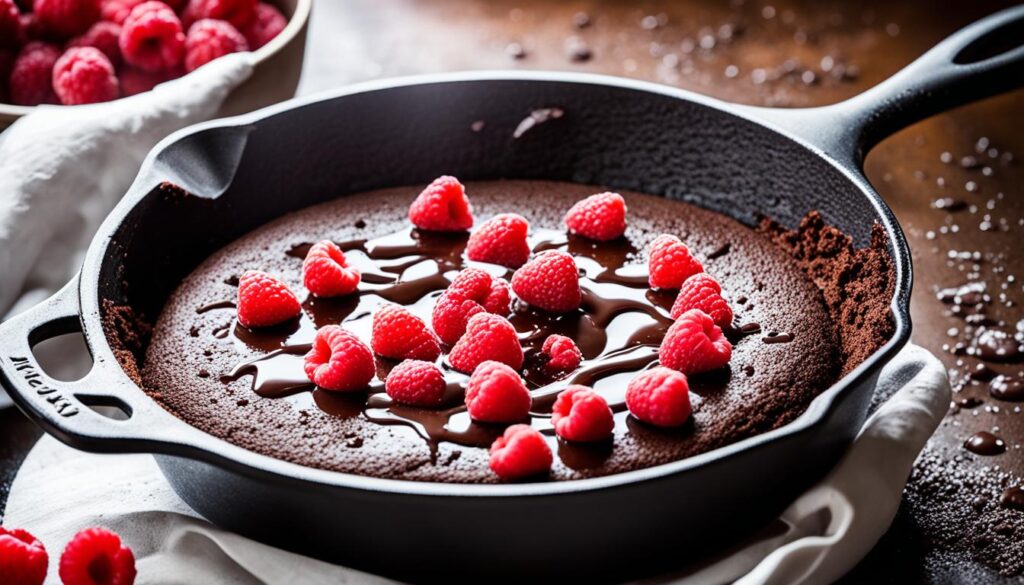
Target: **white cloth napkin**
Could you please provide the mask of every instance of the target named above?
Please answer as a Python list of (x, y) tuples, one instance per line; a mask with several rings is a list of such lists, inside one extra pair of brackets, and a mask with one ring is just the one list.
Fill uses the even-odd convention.
[[(252, 53), (238, 53), (214, 61), (187, 76), (158, 86), (152, 91), (109, 103), (75, 107), (41, 106), (0, 134), (0, 315), (12, 315), (49, 295), (71, 278), (80, 266), (84, 249), (100, 224), (130, 186), (145, 155), (163, 138), (181, 128), (214, 117), (228, 93), (252, 74)], [(6, 395), (0, 389), (0, 409), (8, 404)], [(17, 302), (25, 294), (25, 302)]]
[[(30, 453), (13, 484), (7, 507), (6, 526), (26, 528), (40, 538), (55, 560), (75, 532), (87, 526), (107, 526), (121, 534), (137, 555), (139, 585), (213, 584), (388, 583), (392, 581), (269, 547), (220, 529), (202, 519), (176, 496), (151, 457), (144, 455), (96, 455), (77, 452), (45, 436)], [(846, 573), (871, 549), (893, 520), (914, 460), (948, 409), (951, 394), (944, 368), (935, 357), (917, 346), (909, 346), (882, 370), (876, 395), (891, 396), (866, 423), (850, 451), (824, 480), (797, 499), (780, 517), (791, 528), (782, 535), (753, 542), (721, 560), (697, 570), (687, 570), (644, 581), (648, 583), (711, 584), (737, 582), (743, 585), (785, 585), (829, 583)], [(57, 583), (56, 563), (52, 561), (48, 583)]]

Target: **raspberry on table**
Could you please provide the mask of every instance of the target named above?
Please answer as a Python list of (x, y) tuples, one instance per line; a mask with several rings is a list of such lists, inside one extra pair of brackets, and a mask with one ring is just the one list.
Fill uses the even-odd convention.
[(523, 380), (517, 372), (506, 364), (494, 361), (483, 361), (473, 371), (466, 388), (465, 401), (469, 415), (473, 421), (496, 423), (508, 423), (521, 421), (527, 418), (532, 402), (530, 394)]
[(517, 424), (507, 428), (502, 436), (495, 440), (490, 449), (489, 467), (503, 480), (514, 480), (547, 473), (551, 468), (553, 457), (550, 447), (539, 431), (525, 424)]
[(487, 312), (483, 306), (475, 301), (458, 294), (450, 294), (446, 291), (438, 299), (432, 311), (432, 325), (435, 332), (442, 341), (450, 345), (456, 343), (465, 333), (467, 323), (474, 315)]
[(75, 47), (67, 50), (56, 62), (53, 72), (53, 87), (63, 105), (78, 105), (104, 102), (116, 99), (119, 95), (119, 85), (114, 68), (110, 61), (100, 50), (93, 47)]
[(731, 357), (732, 347), (720, 328), (708, 314), (698, 309), (692, 309), (679, 316), (666, 332), (659, 350), (659, 358), (661, 365), (689, 375), (718, 369), (727, 365)]
[(590, 196), (574, 204), (567, 213), (564, 221), (570, 232), (596, 241), (610, 241), (620, 237), (625, 233), (627, 208), (624, 199), (619, 193), (605, 192)]
[[(334, 297), (348, 295), (356, 292), (362, 276), (359, 271), (353, 267), (349, 267), (343, 251), (334, 243), (328, 240), (323, 240), (313, 245), (308, 252), (303, 262), (303, 277), (305, 287), (313, 294), (319, 297)], [(197, 27), (202, 23), (197, 23)]]
[(527, 241), (529, 226), (527, 220), (520, 215), (512, 213), (498, 215), (488, 220), (472, 233), (468, 241), (466, 249), (468, 260), (496, 264), (514, 269), (523, 265), (529, 258), (531, 250)]
[(83, 33), (100, 18), (100, 0), (35, 0), (32, 12), (38, 20), (41, 27), (52, 36), (63, 39), (67, 39)]
[(631, 380), (627, 387), (626, 398), (627, 407), (633, 416), (646, 423), (662, 427), (676, 427), (685, 423), (689, 418), (692, 411), (687, 378), (684, 374), (664, 367), (658, 367), (643, 372)]
[(0, 526), (0, 583), (15, 585), (42, 585), (46, 577), (49, 558), (44, 546), (35, 536), (22, 529), (10, 529)]
[(648, 261), (649, 283), (652, 288), (667, 289), (678, 289), (686, 279), (695, 274), (701, 273), (704, 269), (701, 263), (692, 256), (687, 246), (674, 236), (666, 234), (661, 234), (651, 244)]
[(288, 23), (286, 17), (274, 6), (265, 2), (261, 2), (257, 5), (254, 17), (250, 21), (239, 30), (245, 37), (251, 50), (255, 50), (264, 46), (284, 30)]
[(473, 225), (472, 207), (463, 186), (455, 177), (441, 176), (436, 179), (419, 194), (409, 208), (409, 219), (417, 228), (430, 231), (466, 231)]
[(239, 29), (245, 27), (256, 15), (258, 0), (190, 0), (184, 11), (186, 23), (189, 27), (193, 22), (205, 19), (214, 19), (226, 21)]
[(16, 48), (22, 35), (22, 23), (20, 10), (14, 0), (0, 0), (0, 48)]
[(122, 25), (135, 7), (140, 4), (148, 0), (101, 0), (100, 11), (100, 15), (102, 20)]
[(510, 295), (508, 284), (502, 279), (493, 277), (486, 272), (477, 268), (468, 268), (459, 272), (448, 287), (439, 298), (432, 312), (432, 323), (435, 331), (441, 340), (448, 344), (454, 344), (465, 333), (466, 325), (471, 317), (483, 311), (501, 315), (507, 315), (510, 307)]
[(437, 359), (441, 354), (440, 340), (424, 321), (403, 307), (389, 304), (378, 310), (373, 316), (372, 323), (371, 346), (375, 353), (384, 357), (401, 360), (423, 360), (432, 361)]
[(98, 527), (83, 530), (77, 533), (65, 548), (60, 559), (59, 575), (63, 585), (130, 585), (134, 582), (136, 575), (135, 559), (131, 549), (124, 545), (117, 534), (105, 528)]
[(516, 331), (508, 320), (498, 315), (483, 312), (475, 315), (468, 321), (465, 333), (454, 346), (448, 356), (448, 360), (454, 369), (467, 374), (473, 372), (479, 364), (485, 361), (496, 361), (508, 365), (517, 370), (522, 367), (524, 356)]
[(185, 70), (190, 72), (215, 59), (231, 53), (248, 51), (249, 47), (244, 37), (236, 28), (226, 21), (207, 19), (203, 19), (196, 22), (189, 28), (185, 43)]
[(285, 283), (270, 274), (260, 271), (248, 270), (240, 277), (238, 289), (237, 316), (240, 323), (246, 327), (255, 328), (273, 326), (297, 317), (301, 312), (301, 306), (298, 299)]
[(728, 303), (721, 294), (721, 286), (713, 277), (705, 273), (699, 273), (688, 278), (682, 285), (675, 301), (671, 309), (671, 315), (673, 319), (692, 309), (699, 309), (710, 316), (717, 326), (723, 328), (729, 327), (733, 320), (734, 314)]
[(121, 32), (121, 25), (111, 22), (101, 21), (96, 23), (83, 34), (73, 39), (67, 43), (67, 48), (78, 47), (93, 47), (101, 51), (115, 67), (121, 63), (122, 59), (119, 43), (119, 39)]
[(385, 380), (385, 392), (397, 403), (415, 406), (428, 407), (436, 407), (443, 402), (447, 386), (442, 371), (433, 362), (410, 359), (402, 362), (392, 369)]
[(551, 373), (560, 373), (571, 372), (579, 367), (582, 357), (581, 351), (573, 340), (565, 336), (554, 334), (546, 338), (542, 346), (542, 352), (547, 358), (544, 368)]
[(19, 105), (33, 106), (41, 104), (55, 104), (60, 103), (53, 88), (53, 72), (54, 66), (61, 53), (60, 49), (54, 45), (38, 41), (33, 41), (24, 46), (15, 60), (10, 76), (10, 83), (9, 92), (12, 103)]
[(308, 378), (321, 389), (330, 391), (347, 392), (365, 389), (376, 373), (372, 352), (357, 336), (337, 325), (331, 325), (320, 328), (316, 333), (312, 347), (304, 357), (304, 370)]
[(559, 250), (549, 250), (539, 254), (515, 272), (511, 282), (512, 289), (523, 302), (548, 312), (559, 313), (569, 312), (578, 308), (582, 299), (579, 281), (579, 271), (571, 255)]
[(185, 36), (182, 29), (182, 25), (176, 14), (165, 3), (154, 0), (150, 0), (134, 7), (123, 24), (119, 44), (124, 59), (128, 64), (145, 71), (155, 73), (174, 69), (182, 65), (185, 54)]
[(613, 414), (605, 399), (588, 387), (580, 385), (570, 385), (558, 395), (553, 406), (551, 421), (557, 435), (563, 439), (576, 442), (593, 442), (605, 440), (611, 437), (614, 426)]

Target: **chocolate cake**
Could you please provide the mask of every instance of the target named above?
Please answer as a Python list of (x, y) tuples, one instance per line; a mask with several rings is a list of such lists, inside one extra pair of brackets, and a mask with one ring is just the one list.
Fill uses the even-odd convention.
[[(649, 467), (698, 454), (786, 424), (801, 414), (813, 398), (883, 344), (893, 331), (888, 306), (892, 288), (891, 267), (879, 237), (869, 249), (853, 250), (849, 238), (811, 213), (797, 231), (788, 231), (767, 220), (755, 230), (725, 216), (660, 197), (624, 192), (630, 219), (625, 237), (603, 244), (567, 234), (560, 224), (565, 211), (576, 201), (600, 189), (577, 184), (531, 181), (498, 181), (466, 184), (478, 221), (512, 210), (529, 219), (533, 251), (562, 248), (574, 256), (581, 273), (582, 307), (569, 315), (549, 315), (515, 302), (509, 319), (518, 332), (527, 358), (523, 372), (534, 399), (530, 422), (544, 433), (556, 455), (549, 479), (569, 480)], [(169, 298), (154, 328), (142, 370), (143, 387), (168, 410), (199, 429), (253, 451), (307, 466), (385, 478), (451, 482), (497, 482), (488, 466), (488, 447), (504, 427), (471, 422), (461, 402), (466, 376), (448, 368), (449, 398), (439, 410), (412, 408), (389, 402), (381, 381), (395, 362), (377, 358), (378, 375), (367, 392), (334, 393), (315, 388), (304, 375), (301, 361), (318, 327), (339, 323), (368, 342), (372, 312), (386, 302), (401, 304), (429, 323), (432, 306), (456, 271), (469, 265), (462, 254), (469, 234), (420, 233), (409, 225), (406, 210), (419, 189), (407, 186), (350, 196), (284, 216), (226, 246), (197, 267)], [(637, 373), (656, 364), (658, 346), (669, 325), (673, 294), (648, 287), (645, 250), (662, 232), (679, 236), (719, 281), (736, 317), (726, 332), (734, 347), (729, 368), (689, 377), (694, 406), (692, 419), (680, 429), (658, 429), (635, 420), (622, 401), (627, 383)], [(590, 385), (606, 399), (616, 415), (613, 440), (598, 444), (572, 444), (555, 438), (548, 418), (555, 393), (569, 383)], [(236, 322), (234, 306), (239, 275), (251, 268), (279, 275), (304, 300), (301, 318), (279, 327), (252, 331)], [(307, 296), (302, 285), (302, 259), (311, 244), (327, 238), (337, 243), (363, 275), (358, 295), (331, 300)], [(580, 368), (563, 379), (551, 378), (538, 367), (540, 346), (550, 332), (574, 338), (584, 356)], [(512, 271), (490, 265), (489, 272), (508, 278)]]

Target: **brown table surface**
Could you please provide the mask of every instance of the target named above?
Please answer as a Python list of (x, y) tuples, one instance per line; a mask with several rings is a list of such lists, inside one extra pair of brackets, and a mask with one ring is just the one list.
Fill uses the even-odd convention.
[[(848, 98), (885, 79), (959, 27), (1009, 4), (1004, 2), (884, 2), (762, 0), (647, 2), (504, 0), (465, 2), (326, 0), (315, 4), (300, 94), (371, 78), (466, 69), (545, 69), (603, 73), (660, 82), (735, 102), (786, 107), (828, 104)], [(1024, 157), (1024, 91), (1017, 91), (929, 119), (883, 142), (869, 156), (865, 166), (871, 182), (893, 207), (911, 241), (916, 271), (912, 309), (915, 341), (940, 355), (956, 380), (976, 362), (953, 354), (951, 348), (963, 335), (963, 325), (936, 296), (937, 289), (963, 284), (971, 270), (993, 279), (991, 316), (1024, 329), (1021, 280), (1009, 276), (1024, 274), (1019, 248), (1024, 241), (1024, 172), (1019, 160), (1007, 162), (1011, 152)], [(930, 534), (906, 504), (888, 533), (846, 582), (948, 582), (969, 572), (971, 579), (998, 582), (1006, 580), (962, 557), (947, 559), (928, 554)], [(14, 411), (0, 412), (0, 512), (14, 472), (39, 432)], [(1003, 436), (1010, 449), (998, 464), (1020, 475), (1020, 436)], [(948, 417), (933, 442), (936, 448), (964, 440)], [(955, 214), (933, 208), (932, 202), (945, 196), (977, 206)], [(972, 170), (958, 164), (962, 156), (974, 155), (983, 163)], [(998, 150), (994, 159), (985, 147), (976, 154), (977, 143)], [(984, 465), (968, 455), (962, 465)], [(954, 163), (941, 160), (947, 151)]]

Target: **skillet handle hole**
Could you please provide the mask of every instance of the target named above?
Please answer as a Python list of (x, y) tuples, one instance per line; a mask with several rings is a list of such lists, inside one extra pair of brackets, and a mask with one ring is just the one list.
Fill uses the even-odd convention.
[(1024, 45), (1024, 18), (1018, 18), (984, 34), (960, 50), (953, 58), (953, 62), (958, 65), (966, 65), (976, 63), (990, 59)]
[(132, 408), (126, 403), (117, 397), (96, 395), (76, 395), (75, 397), (83, 404), (95, 412), (109, 419), (117, 421), (124, 421), (132, 418)]
[(64, 330), (49, 334), (35, 335), (30, 340), (33, 355), (46, 375), (55, 380), (65, 382), (72, 382), (80, 380), (86, 376), (92, 368), (93, 363), (82, 332), (80, 324), (77, 320), (69, 326), (72, 330)]

